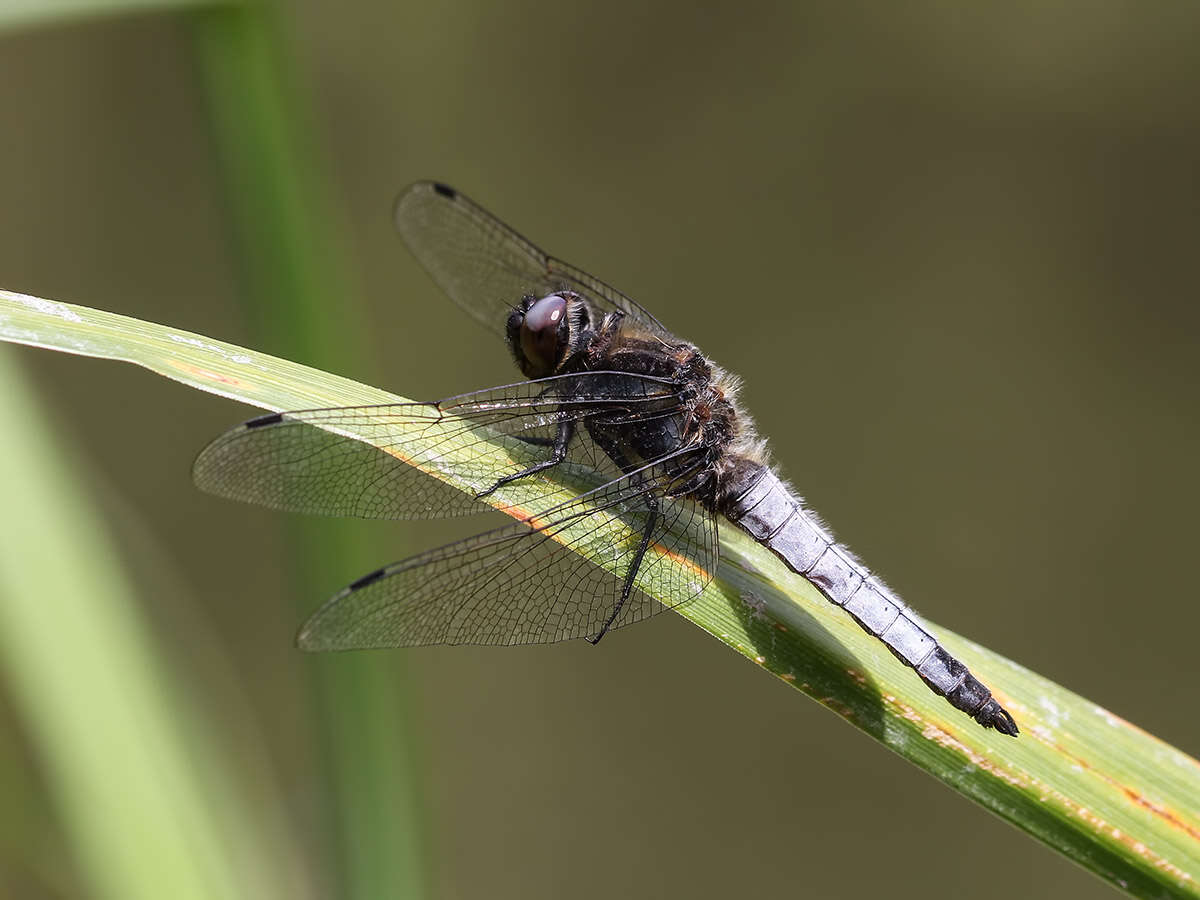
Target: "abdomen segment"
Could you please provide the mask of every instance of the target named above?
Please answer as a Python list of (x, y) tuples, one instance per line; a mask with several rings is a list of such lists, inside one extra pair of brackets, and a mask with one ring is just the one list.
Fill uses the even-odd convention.
[(845, 609), (865, 631), (881, 640), (896, 657), (915, 670), (928, 686), (982, 725), (1015, 737), (1019, 731), (1011, 715), (992, 697), (990, 690), (971, 674), (967, 667), (949, 654), (927, 630), (907, 606), (830, 535), (772, 471), (762, 466), (748, 464), (736, 472), (721, 512), (781, 558), (790, 569), (808, 580), (831, 602)]

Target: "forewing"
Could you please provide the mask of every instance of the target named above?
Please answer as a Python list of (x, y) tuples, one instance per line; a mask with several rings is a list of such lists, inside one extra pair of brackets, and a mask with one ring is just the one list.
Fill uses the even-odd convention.
[[(566, 469), (591, 479), (587, 488), (613, 477), (613, 463), (585, 436), (587, 419), (650, 421), (679, 409), (678, 389), (669, 382), (621, 373), (592, 372), (498, 387), (436, 402), (307, 410), (263, 416), (231, 429), (204, 449), (193, 464), (193, 478), (199, 487), (217, 495), (278, 509), (327, 515), (393, 519), (451, 517), (488, 509), (474, 494), (492, 487), (500, 477), (518, 472), (544, 459), (561, 423), (572, 422), (578, 426)], [(522, 503), (534, 510), (545, 508), (539, 497), (562, 489), (536, 476), (513, 483)]]
[(343, 650), (438, 644), (514, 644), (545, 643), (597, 635), (608, 620), (622, 595), (624, 575), (636, 555), (650, 514), (646, 496), (655, 496), (660, 512), (632, 591), (611, 628), (619, 628), (691, 600), (702, 592), (715, 571), (718, 551), (715, 519), (691, 500), (665, 496), (681, 479), (659, 464), (618, 479), (533, 518), (475, 536), (411, 558), (367, 575), (334, 596), (302, 627), (297, 644), (308, 650)]
[(502, 336), (511, 309), (526, 295), (540, 297), (567, 288), (589, 299), (603, 313), (620, 310), (646, 330), (664, 337), (669, 334), (657, 319), (631, 298), (582, 270), (551, 256), (456, 190), (435, 182), (417, 182), (398, 195), (394, 211), (396, 228), (413, 254), (440, 287), (473, 317)]

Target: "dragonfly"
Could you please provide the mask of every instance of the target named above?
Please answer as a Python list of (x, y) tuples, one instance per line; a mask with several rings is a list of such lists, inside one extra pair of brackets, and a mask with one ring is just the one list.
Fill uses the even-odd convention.
[(201, 451), (192, 469), (196, 485), (213, 494), (287, 511), (384, 519), (451, 517), (502, 506), (516, 521), (374, 570), (333, 595), (301, 628), (296, 643), (308, 650), (344, 650), (442, 644), (531, 644), (582, 638), (597, 644), (607, 633), (687, 603), (701, 594), (717, 568), (719, 521), (747, 532), (916, 672), (929, 688), (982, 726), (1016, 737), (1019, 727), (986, 686), (945, 649), (917, 615), (841, 543), (776, 472), (750, 417), (737, 402), (737, 381), (692, 344), (676, 336), (637, 301), (584, 271), (546, 253), (460, 192), (442, 183), (425, 181), (407, 187), (394, 204), (395, 227), (413, 255), (451, 300), (502, 338), (525, 380), (432, 402), (303, 410), (266, 414), (229, 430)]

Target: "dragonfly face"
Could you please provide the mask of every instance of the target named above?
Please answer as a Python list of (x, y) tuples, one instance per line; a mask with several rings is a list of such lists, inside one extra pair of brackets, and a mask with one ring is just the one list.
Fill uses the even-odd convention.
[[(935, 691), (981, 724), (1015, 736), (1017, 724), (966, 667), (944, 650), (913, 613), (839, 543), (768, 466), (752, 423), (736, 404), (734, 383), (693, 345), (673, 335), (640, 304), (598, 279), (545, 253), (451, 187), (424, 181), (402, 192), (394, 209), (397, 229), (419, 262), (457, 305), (505, 339), (518, 367), (530, 380), (435, 402), (275, 413), (228, 431), (201, 452), (193, 468), (197, 485), (219, 495), (288, 510), (376, 518), (442, 517), (479, 511), (500, 488), (522, 490), (522, 521), (386, 566), (353, 582), (327, 602), (302, 628), (297, 643), (314, 650), (407, 646), (432, 643), (538, 643), (582, 637), (596, 643), (608, 632), (698, 597), (716, 570), (718, 519), (740, 526), (879, 639)], [(462, 450), (503, 438), (515, 448), (507, 471)], [(560, 485), (538, 476), (560, 467), (583, 478), (578, 494), (563, 500)], [(451, 488), (426, 474), (448, 470), (471, 491)]]
[(591, 321), (586, 304), (579, 295), (564, 291), (537, 299), (527, 296), (509, 316), (506, 329), (507, 339), (517, 365), (529, 379), (543, 378), (556, 373), (576, 352)]

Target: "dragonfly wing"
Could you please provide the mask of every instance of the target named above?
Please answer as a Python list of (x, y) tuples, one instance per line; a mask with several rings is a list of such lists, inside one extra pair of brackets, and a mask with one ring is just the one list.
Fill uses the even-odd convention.
[(655, 317), (630, 297), (576, 267), (552, 257), (464, 195), (441, 183), (418, 181), (398, 196), (394, 210), (394, 223), (407, 246), (438, 285), (471, 316), (502, 336), (511, 309), (525, 296), (539, 297), (568, 288), (586, 297), (603, 312), (620, 311), (648, 331), (665, 337), (670, 334)]
[[(271, 414), (254, 419), (221, 435), (200, 453), (193, 466), (193, 478), (200, 488), (220, 496), (284, 510), (339, 516), (391, 519), (451, 517), (489, 509), (473, 495), (547, 457), (549, 445), (563, 422), (584, 423), (589, 419), (640, 421), (669, 414), (680, 406), (676, 387), (666, 381), (619, 373), (591, 372), (487, 389), (437, 402), (322, 409)], [(614, 475), (612, 462), (586, 437), (586, 428), (579, 427), (567, 458), (576, 468)], [(559, 490), (541, 478), (522, 486), (522, 499), (535, 510), (546, 505), (538, 502), (537, 490)], [(505, 451), (497, 458), (496, 444)]]
[(667, 495), (679, 482), (678, 466), (658, 464), (622, 477), (534, 517), (433, 550), (370, 573), (336, 594), (303, 626), (297, 644), (308, 650), (343, 650), (438, 644), (512, 644), (545, 643), (597, 635), (611, 616), (624, 590), (624, 575), (637, 556), (650, 511), (645, 498), (651, 494), (659, 509), (634, 587), (611, 628), (622, 627), (693, 599), (703, 591), (715, 570), (718, 550), (715, 518), (691, 500)]

